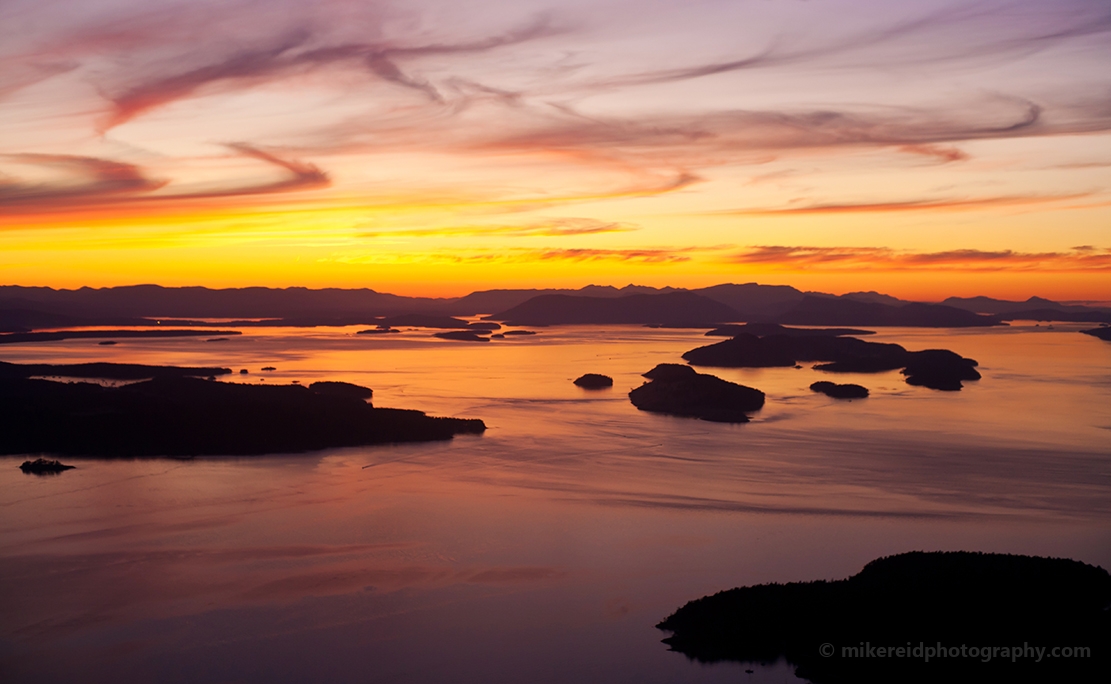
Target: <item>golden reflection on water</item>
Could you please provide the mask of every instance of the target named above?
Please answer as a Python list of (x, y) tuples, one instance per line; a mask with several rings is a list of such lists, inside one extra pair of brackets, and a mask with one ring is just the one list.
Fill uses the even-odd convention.
[[(739, 666), (699, 667), (664, 649), (652, 625), (688, 599), (740, 584), (847, 576), (876, 556), (916, 549), (964, 549), (1059, 555), (1111, 566), (1110, 345), (1060, 326), (1054, 331), (1018, 326), (1011, 329), (964, 331), (886, 330), (870, 339), (899, 342), (911, 349), (945, 347), (979, 360), (984, 379), (956, 394), (909, 387), (897, 373), (844, 377), (873, 390), (866, 401), (837, 402), (806, 389), (820, 374), (810, 369), (700, 369), (765, 390), (769, 404), (747, 425), (722, 425), (641, 413), (624, 396), (651, 367), (713, 340), (696, 331), (574, 327), (538, 329), (539, 335), (480, 344), (436, 340), (423, 330), (387, 336), (356, 336), (348, 329), (250, 329), (224, 343), (192, 338), (121, 341), (111, 348), (80, 340), (0, 347), (3, 361), (101, 361), (248, 368), (225, 381), (273, 383), (338, 379), (373, 387), (375, 404), (486, 419), (487, 434), (434, 443), (251, 458), (72, 460), (79, 468), (51, 478), (24, 477), (15, 458), (0, 459), (0, 667), (10, 681), (202, 680), (253, 681), (736, 681)], [(587, 393), (570, 382), (585, 371), (612, 375), (614, 389)], [(762, 668), (746, 681), (786, 681), (789, 667)]]

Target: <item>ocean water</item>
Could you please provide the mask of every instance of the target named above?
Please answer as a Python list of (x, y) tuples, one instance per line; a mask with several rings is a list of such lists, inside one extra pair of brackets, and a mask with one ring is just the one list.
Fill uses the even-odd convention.
[[(769, 401), (748, 425), (726, 425), (638, 412), (625, 396), (657, 362), (678, 362), (683, 351), (715, 341), (696, 330), (659, 330), (628, 326), (541, 328), (538, 335), (479, 344), (438, 340), (416, 329), (395, 335), (354, 336), (356, 328), (259, 329), (217, 344), (198, 339), (124, 340), (109, 348), (88, 340), (0, 346), (0, 361), (107, 361), (248, 368), (224, 381), (277, 383), (345, 380), (374, 388), (374, 404), (486, 420), (487, 433), (444, 442), (243, 458), (65, 460), (79, 467), (51, 478), (23, 475), (19, 458), (0, 457), (0, 679), (6, 682), (797, 682), (787, 663), (702, 665), (668, 650), (654, 624), (690, 599), (742, 584), (845, 578), (876, 557), (913, 550), (974, 550), (1068, 557), (1111, 568), (1111, 345), (1060, 324), (1055, 329), (1019, 324), (1007, 328), (968, 330), (887, 329), (868, 339), (899, 342), (910, 349), (947, 348), (979, 360), (983, 379), (955, 393), (908, 386), (898, 373), (831, 376), (809, 369), (699, 369), (766, 391)], [(873, 391), (866, 400), (836, 401), (806, 389), (817, 378), (861, 383)], [(570, 383), (585, 371), (612, 375), (615, 388), (590, 393)]]

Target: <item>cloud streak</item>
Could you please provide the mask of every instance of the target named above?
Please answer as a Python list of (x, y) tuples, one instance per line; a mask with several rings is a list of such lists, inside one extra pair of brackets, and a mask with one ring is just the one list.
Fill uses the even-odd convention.
[(45, 183), (23, 183), (0, 179), (0, 206), (12, 207), (78, 203), (133, 196), (155, 191), (166, 185), (166, 181), (153, 180), (146, 177), (137, 165), (85, 156), (22, 153), (3, 156), (11, 161), (52, 169), (62, 176), (61, 180)]
[(218, 189), (192, 192), (156, 194), (169, 184), (169, 181), (149, 179), (138, 165), (91, 157), (64, 155), (18, 154), (4, 155), (12, 161), (54, 169), (63, 177), (47, 183), (30, 183), (0, 180), (0, 206), (31, 213), (99, 204), (127, 204), (177, 201), (181, 202), (291, 192), (327, 186), (330, 182), (328, 175), (313, 164), (282, 158), (244, 143), (231, 143), (228, 148), (243, 156), (254, 158), (287, 171), (287, 178), (271, 182), (230, 186)]
[(743, 216), (808, 215), (836, 214), (917, 212), (922, 211), (968, 211), (1047, 204), (1090, 198), (1092, 193), (1076, 193), (1072, 194), (1040, 196), (1036, 195), (981, 198), (977, 199), (960, 199), (950, 198), (895, 201), (867, 203), (823, 203), (777, 208), (729, 210), (718, 213)]
[(627, 248), (508, 248), (495, 250), (481, 249), (461, 249), (449, 251), (415, 252), (385, 252), (336, 254), (325, 260), (341, 263), (370, 265), (380, 264), (516, 264), (565, 262), (570, 263), (635, 263), (664, 265), (690, 262), (701, 254), (717, 252), (728, 249), (728, 245), (708, 246)]
[(592, 219), (574, 218), (562, 218), (537, 222), (526, 225), (506, 225), (450, 226), (434, 228), (403, 229), (383, 231), (371, 231), (359, 233), (358, 237), (367, 238), (428, 237), (563, 237), (634, 231), (638, 229), (625, 223), (605, 222)]
[(1099, 248), (1083, 246), (1060, 252), (1023, 252), (1011, 250), (991, 250), (961, 249), (927, 252), (901, 251), (883, 247), (754, 246), (728, 256), (727, 261), (736, 264), (767, 266), (776, 269), (802, 271), (928, 270), (989, 271), (1111, 271), (1111, 248)]
[(374, 43), (348, 43), (320, 46), (312, 44), (328, 38), (303, 29), (291, 30), (271, 41), (271, 45), (255, 49), (237, 51), (220, 59), (181, 72), (140, 81), (109, 97), (113, 108), (99, 130), (105, 132), (155, 108), (189, 97), (205, 86), (220, 84), (229, 87), (236, 83), (257, 83), (284, 77), (296, 72), (343, 63), (360, 64), (368, 71), (384, 81), (422, 94), (435, 103), (444, 104), (444, 99), (437, 88), (427, 80), (406, 72), (399, 66), (399, 60), (441, 55), (476, 54), (523, 42), (558, 32), (545, 17), (520, 28), (479, 40), (404, 46)]

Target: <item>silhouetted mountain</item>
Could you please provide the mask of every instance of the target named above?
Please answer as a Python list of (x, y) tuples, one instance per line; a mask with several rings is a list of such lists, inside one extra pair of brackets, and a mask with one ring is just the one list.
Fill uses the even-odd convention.
[(999, 319), (991, 316), (984, 316), (968, 311), (947, 306), (918, 303), (909, 303), (896, 307), (878, 303), (808, 295), (792, 308), (778, 317), (775, 322), (800, 325), (833, 326), (897, 326), (920, 327), (978, 327), (1000, 325)]
[(1028, 320), (1051, 321), (1093, 322), (1111, 322), (1111, 309), (1098, 307), (1064, 304), (1035, 296), (1023, 301), (1011, 301), (979, 296), (969, 298), (951, 297), (944, 300), (943, 304), (979, 313), (997, 314), (1001, 320)]
[(854, 292), (841, 295), (841, 298), (859, 301), (884, 304), (890, 306), (901, 306), (910, 302), (888, 295), (872, 291), (866, 292)]
[[(959, 552), (913, 552), (874, 560), (856, 575), (844, 580), (760, 585), (737, 588), (689, 602), (656, 626), (673, 634), (664, 640), (673, 650), (700, 661), (773, 662), (782, 657), (797, 667), (796, 675), (817, 683), (1043, 682), (1077, 682), (1106, 680), (1111, 652), (1111, 576), (1103, 569), (1072, 560), (1012, 555)], [(1051, 648), (1068, 646), (1069, 652), (1052, 652)]]
[(110, 316), (184, 318), (311, 318), (315, 319), (407, 313), (441, 313), (452, 300), (413, 298), (381, 293), (368, 289), (328, 289), (288, 288), (281, 289), (257, 287), (222, 289), (195, 287), (172, 288), (155, 285), (139, 285), (112, 288), (65, 290), (36, 287), (0, 286), (0, 308), (7, 308), (3, 300), (20, 300), (36, 310), (79, 317)]
[(805, 297), (804, 293), (790, 286), (766, 285), (748, 283), (739, 285), (735, 284), (725, 284), (694, 290), (692, 292), (724, 304), (738, 313), (738, 320), (772, 320), (797, 304)]
[(447, 308), (455, 315), (467, 315), (490, 314), (511, 309), (537, 296), (550, 295), (561, 295), (584, 296), (602, 298), (615, 298), (638, 294), (661, 294), (680, 290), (668, 287), (659, 288), (631, 285), (620, 288), (609, 286), (589, 285), (579, 289), (509, 289), (480, 291), (472, 293), (451, 302)]
[(162, 377), (112, 388), (90, 383), (63, 383), (21, 378), (0, 380), (0, 454), (44, 453), (112, 457), (150, 456), (239, 455), (300, 452), (320, 449), (397, 442), (445, 440), (459, 433), (480, 433), (486, 428), (480, 420), (429, 417), (418, 411), (374, 408), (362, 399), (328, 388), (321, 392), (297, 385), (252, 385), (217, 382), (186, 377)]
[[(491, 290), (472, 293), (464, 297), (438, 299), (400, 296), (363, 289), (262, 288), (212, 289), (201, 287), (174, 288), (149, 285), (94, 289), (60, 290), (38, 287), (0, 286), (0, 332), (21, 332), (55, 327), (161, 325), (180, 327), (218, 325), (226, 327), (379, 325), (384, 319), (399, 316), (469, 316), (511, 311), (538, 297), (555, 295), (624, 302), (608, 310), (612, 314), (592, 316), (590, 322), (608, 324), (634, 321), (663, 326), (701, 325), (726, 321), (768, 322), (807, 325), (835, 325), (960, 327), (996, 324), (999, 320), (974, 314), (973, 308), (1008, 308), (1004, 316), (1048, 319), (1042, 308), (1063, 312), (1051, 315), (1057, 320), (1111, 321), (1111, 309), (1064, 305), (1033, 297), (1025, 303), (979, 298), (946, 300), (961, 306), (909, 303), (875, 292), (855, 292), (840, 297), (819, 293), (804, 293), (792, 287), (751, 284), (724, 284), (693, 290), (630, 285), (622, 288), (592, 285), (576, 290)], [(645, 311), (645, 304), (632, 298), (677, 295), (702, 297), (728, 307), (731, 313), (708, 318), (637, 316), (631, 310)], [(226, 319), (217, 323), (198, 319)]]
[(1083, 310), (1046, 308), (1033, 310), (1019, 310), (997, 315), (999, 319), (1004, 321), (1019, 320), (1049, 321), (1064, 322), (1111, 323), (1111, 311), (1092, 309), (1084, 307), (1076, 307)]
[(33, 304), (18, 300), (6, 300), (0, 303), (0, 333), (30, 332), (36, 329), (77, 327), (97, 325), (128, 326), (149, 325), (154, 323), (142, 318), (121, 316), (81, 315), (71, 315), (36, 309)]
[(1031, 297), (1025, 301), (1016, 301), (1002, 300), (984, 296), (967, 297), (950, 297), (945, 299), (942, 304), (978, 313), (991, 314), (999, 314), (1022, 310), (1045, 309), (1054, 309), (1065, 310), (1069, 307), (1050, 300), (1038, 297)]
[(512, 325), (611, 324), (681, 325), (713, 327), (717, 324), (737, 320), (737, 313), (728, 306), (690, 292), (683, 291), (654, 295), (634, 295), (612, 298), (603, 298), (562, 295), (544, 295), (535, 297), (520, 305), (488, 317)]

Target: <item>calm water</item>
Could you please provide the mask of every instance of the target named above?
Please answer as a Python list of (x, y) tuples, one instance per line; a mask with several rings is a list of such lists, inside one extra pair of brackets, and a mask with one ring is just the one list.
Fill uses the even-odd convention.
[[(841, 377), (872, 389), (870, 399), (840, 403), (806, 389), (821, 373), (808, 369), (704, 370), (766, 391), (769, 404), (748, 425), (724, 425), (638, 413), (625, 396), (647, 370), (709, 340), (698, 332), (621, 327), (544, 329), (535, 337), (476, 344), (433, 340), (424, 332), (354, 337), (352, 329), (254, 331), (220, 344), (191, 339), (121, 341), (112, 348), (87, 340), (0, 347), (0, 360), (21, 362), (98, 360), (250, 368), (244, 382), (344, 380), (373, 387), (376, 404), (486, 420), (487, 434), (440, 443), (250, 458), (68, 460), (79, 467), (55, 477), (24, 476), (16, 467), (22, 458), (0, 458), (0, 677), (5, 681), (313, 682), (796, 682), (788, 666), (698, 665), (666, 649), (653, 625), (687, 600), (740, 584), (846, 577), (877, 556), (913, 550), (975, 550), (1061, 556), (1111, 566), (1111, 345), (1063, 326), (1014, 328), (970, 331), (888, 330), (869, 339), (898, 342), (912, 349), (944, 347), (979, 360), (984, 379), (955, 394), (909, 387), (898, 373)], [(587, 393), (569, 382), (583, 372), (609, 373), (614, 389)]]

